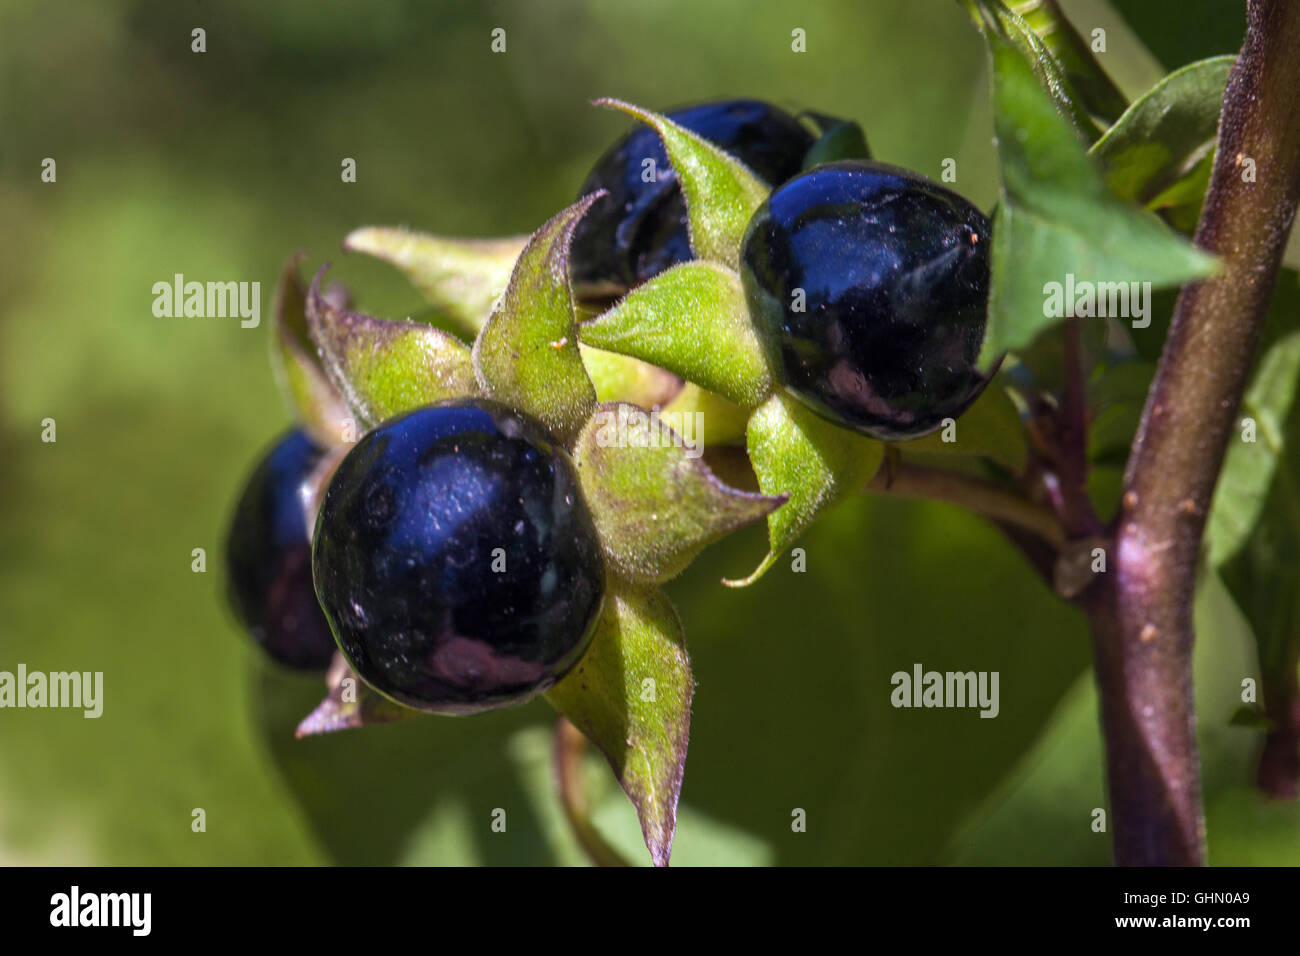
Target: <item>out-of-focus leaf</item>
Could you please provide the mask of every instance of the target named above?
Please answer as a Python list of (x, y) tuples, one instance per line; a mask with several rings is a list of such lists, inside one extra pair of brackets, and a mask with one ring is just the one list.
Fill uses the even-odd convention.
[(1291, 724), (1296, 706), (1297, 668), (1300, 664), (1300, 402), (1296, 402), (1296, 381), (1300, 373), (1300, 331), (1292, 331), (1280, 338), (1264, 355), (1254, 382), (1243, 402), (1242, 415), (1256, 422), (1256, 442), (1234, 441), (1216, 492), (1208, 545), (1211, 561), (1220, 561), (1220, 575), (1253, 630), (1258, 655), (1265, 712), (1273, 719)]
[(678, 574), (704, 546), (778, 509), (785, 499), (736, 490), (722, 483), (703, 462), (701, 437), (693, 420), (675, 421), (625, 403), (600, 406), (577, 440), (573, 458), (607, 556), (620, 574), (637, 580), (661, 582)]
[(1127, 459), (1154, 372), (1154, 364), (1140, 359), (1103, 366), (1088, 387), (1088, 397), (1091, 408), (1088, 439), (1089, 461), (1122, 465)]
[(664, 368), (742, 406), (757, 407), (772, 387), (770, 371), (748, 313), (738, 274), (714, 262), (694, 261), (680, 264), (632, 290), (618, 304), (579, 330), (584, 343), (630, 355)]
[(343, 242), (345, 251), (364, 253), (385, 261), (399, 269), (437, 311), (453, 320), (469, 339), (477, 334), (509, 279), (514, 264), (528, 240), (527, 236), (478, 239), (444, 237), (399, 227), (365, 227), (352, 231)]
[(1018, 409), (1005, 390), (996, 380), (990, 384), (972, 406), (957, 419), (954, 429), (954, 441), (943, 441), (945, 429), (898, 446), (905, 456), (914, 453), (951, 454), (986, 458), (1017, 474), (1025, 468), (1027, 452), (1024, 428)]
[(747, 435), (749, 455), (762, 492), (768, 496), (789, 495), (786, 504), (768, 516), (769, 552), (757, 569), (743, 579), (723, 581), (730, 587), (744, 587), (758, 580), (797, 537), (820, 513), (847, 495), (858, 491), (882, 464), (884, 444), (831, 424), (782, 392), (777, 392), (751, 415)]
[(613, 577), (591, 646), (577, 666), (546, 694), (547, 700), (603, 752), (637, 811), (646, 845), (656, 866), (665, 866), (669, 863), (689, 739), (690, 713), (694, 685), (679, 619), (667, 597), (656, 588), (642, 588)]
[[(1002, 785), (971, 812), (950, 848), (947, 862), (958, 865), (1110, 865), (1114, 816), (1107, 799), (1103, 739), (1098, 726), (1098, 700), (1095, 677), (1085, 670), (1048, 718), (1036, 727), (1034, 737), (1015, 770), (1003, 778)], [(1216, 577), (1206, 574), (1198, 584), (1194, 608), (1197, 633), (1214, 638), (1195, 642), (1194, 674), (1201, 759), (1207, 792), (1213, 793), (1243, 777), (1243, 750), (1252, 745), (1240, 731), (1223, 728), (1240, 704), (1241, 678), (1251, 666), (1248, 643), (1240, 629), (1240, 618)], [(1108, 833), (1096, 833), (1089, 825), (1093, 808), (1106, 808)], [(1007, 699), (1009, 683), (1004, 673), (1002, 715), (1010, 716)], [(1215, 838), (1211, 837), (1213, 863), (1222, 863)], [(1072, 825), (1081, 818), (1085, 826)]]
[(1187, 172), (1158, 194), (1147, 203), (1147, 208), (1161, 216), (1173, 228), (1180, 233), (1190, 236), (1194, 234), (1207, 193), (1216, 155), (1211, 152), (1200, 157)]
[(1009, 0), (1008, 7), (1025, 22), (1052, 55), (1081, 106), (1103, 126), (1114, 122), (1125, 110), (1129, 102), (1104, 70), (1088, 45), (1065, 16), (1056, 0)]
[(363, 427), (369, 427), (401, 413), (438, 401), (478, 393), (468, 348), (455, 337), (436, 328), (411, 321), (389, 321), (341, 309), (320, 292), (320, 283), (328, 264), (317, 273), (307, 296), (307, 314), (311, 333), (333, 383), (344, 396)]
[(1004, 189), (994, 222), (988, 328), (979, 360), (988, 369), (1002, 354), (1030, 344), (1042, 330), (1059, 323), (1075, 303), (1065, 303), (1064, 288), (1069, 281), (1079, 290), (1087, 283), (1104, 290), (1116, 283), (1149, 282), (1154, 287), (1176, 285), (1211, 274), (1215, 261), (1172, 232), (1152, 214), (1125, 203), (1110, 193), (1074, 134), (1045, 97), (1021, 55), (998, 35), (989, 33), (993, 72), (995, 118)]
[(1187, 65), (1163, 78), (1153, 88), (1138, 98), (1092, 147), (1091, 152), (1101, 164), (1107, 185), (1121, 198), (1158, 210), (1179, 210), (1180, 221), (1195, 223), (1203, 199), (1217, 139), (1219, 114), (1228, 76), (1236, 57), (1224, 55)]
[(499, 399), (536, 417), (564, 442), (571, 442), (588, 418), (596, 403), (596, 391), (582, 361), (577, 337), (573, 298), (568, 276), (569, 245), (577, 223), (603, 191), (588, 196), (554, 216), (531, 237), (516, 262), (506, 290), (474, 342), (473, 353), (475, 373), (481, 386)]
[[(1210, 565), (1218, 567), (1239, 551), (1255, 530), (1271, 499), (1280, 510), (1267, 511), (1275, 517), (1267, 523), (1273, 526), (1287, 514), (1300, 515), (1300, 449), (1289, 443), (1289, 420), (1297, 415), (1297, 381), (1300, 377), (1300, 330), (1282, 336), (1262, 355), (1258, 368), (1241, 404), (1236, 434), (1230, 442), (1206, 529), (1206, 546)], [(1248, 434), (1246, 420), (1254, 422)], [(1287, 504), (1292, 494), (1295, 503)]]
[(715, 393), (705, 390), (695, 383), (686, 381), (678, 393), (662, 408), (662, 413), (671, 420), (678, 420), (688, 415), (701, 423), (701, 429), (707, 446), (738, 443), (745, 437), (750, 410), (731, 402)]
[[(1063, 394), (1065, 379), (1065, 323), (1059, 323), (1041, 330), (1028, 345), (1021, 348), (1016, 355), (1017, 364), (1003, 364), (1002, 373), (1008, 387), (1023, 392), (1023, 386), (1031, 386), (1036, 390), (1048, 393)], [(1084, 368), (1094, 367), (1106, 357), (1107, 323), (1099, 320), (1082, 322), (1079, 329), (1082, 364)]]
[(1158, 361), (1162, 352), (1179, 293), (1177, 287), (1160, 290), (1153, 290), (1149, 306), (1151, 323), (1145, 328), (1130, 328), (1129, 335), (1135, 350), (1142, 359), (1153, 362)]
[(1097, 138), (1099, 129), (1084, 106), (1080, 96), (1047, 45), (1024, 18), (1013, 12), (1000, 0), (959, 0), (966, 8), (992, 48), (1003, 47), (1019, 58), (1035, 81), (1047, 95), (1058, 114), (1066, 121), (1080, 140), (1089, 144)]
[(1240, 727), (1265, 732), (1272, 728), (1273, 723), (1259, 706), (1244, 704), (1233, 713), (1228, 722), (1229, 726)]
[(306, 254), (299, 252), (291, 256), (282, 269), (276, 288), (273, 303), (274, 332), (271, 341), (272, 366), (277, 380), (297, 420), (322, 448), (341, 443), (346, 420), (351, 416), (346, 402), (319, 362), (316, 348), (309, 335), (306, 313), (306, 290), (300, 278), (299, 267)]
[(328, 693), (320, 705), (299, 724), (295, 736), (300, 738), (376, 724), (387, 723), (422, 715), (421, 712), (400, 705), (369, 688), (346, 662), (341, 653), (336, 653), (327, 676)]
[(595, 389), (598, 402), (627, 401), (645, 408), (665, 405), (681, 390), (681, 380), (669, 371), (630, 356), (588, 346), (580, 343), (581, 358)]
[(655, 129), (659, 134), (682, 189), (687, 205), (692, 248), (698, 257), (721, 263), (735, 269), (738, 263), (740, 241), (753, 213), (769, 194), (769, 188), (741, 162), (699, 136), (658, 114), (615, 99), (606, 98), (595, 101), (596, 105), (605, 106), (623, 111)]

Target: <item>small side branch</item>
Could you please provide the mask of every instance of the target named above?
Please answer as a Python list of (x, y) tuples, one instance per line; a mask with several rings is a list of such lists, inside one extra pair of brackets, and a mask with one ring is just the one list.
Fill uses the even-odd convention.
[(1036, 503), (1014, 490), (984, 479), (896, 460), (888, 460), (864, 488), (868, 491), (906, 498), (944, 501), (959, 505), (999, 523), (1011, 525), (1032, 533), (1058, 550), (1065, 542), (1065, 534), (1057, 518), (1048, 508)]
[(590, 819), (590, 809), (582, 777), (582, 758), (588, 746), (585, 736), (569, 721), (562, 716), (558, 718), (554, 734), (554, 762), (561, 800), (566, 816), (579, 843), (594, 865), (620, 867), (630, 865), (599, 833)]

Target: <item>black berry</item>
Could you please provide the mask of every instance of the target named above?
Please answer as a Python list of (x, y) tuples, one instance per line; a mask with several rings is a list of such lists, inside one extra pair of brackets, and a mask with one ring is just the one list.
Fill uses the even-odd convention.
[(294, 430), (279, 440), (261, 461), (249, 480), (237, 505), (229, 531), (226, 552), (229, 600), (240, 621), (273, 659), (294, 669), (321, 670), (327, 668), (337, 647), (316, 597), (312, 581), (310, 536), (304, 505), (306, 481), (323, 455), (302, 430)]
[(752, 218), (742, 244), (742, 278), (750, 311), (784, 388), (818, 413), (839, 424), (883, 440), (907, 440), (938, 429), (944, 418), (960, 416), (988, 383), (975, 367), (985, 332), (989, 274), (989, 224), (984, 214), (962, 197), (915, 173), (885, 164), (855, 161), (834, 163), (808, 170), (777, 189)]
[[(609, 193), (591, 208), (577, 227), (571, 249), (570, 276), (579, 295), (587, 300), (614, 296), (692, 257), (684, 197), (656, 131), (640, 124), (612, 145), (592, 169), (578, 194), (582, 196), (603, 188)], [(741, 160), (769, 185), (777, 185), (797, 173), (814, 138), (794, 117), (767, 103), (751, 100), (733, 100), (699, 105), (668, 113), (667, 117)], [(650, 182), (645, 181), (648, 169), (654, 174)]]
[(318, 518), (313, 557), (315, 588), (341, 648), (355, 670), (377, 690), (405, 705), (439, 713), (466, 713), (518, 703), (546, 689), (578, 661), (590, 641), (604, 594), (604, 568), (600, 542), (567, 454), (537, 423), (497, 403), (483, 400), (454, 400), (412, 411), (367, 433), (340, 463), (325, 493)]

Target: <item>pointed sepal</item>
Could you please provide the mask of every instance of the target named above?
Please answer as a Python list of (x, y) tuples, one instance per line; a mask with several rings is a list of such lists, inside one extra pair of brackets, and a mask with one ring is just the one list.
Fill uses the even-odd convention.
[(595, 200), (604, 195), (603, 190), (588, 196), (554, 216), (531, 237), (516, 262), (507, 287), (474, 343), (473, 353), (475, 373), (480, 386), (496, 398), (536, 417), (566, 444), (572, 441), (589, 417), (596, 404), (596, 391), (583, 363), (577, 336), (573, 296), (568, 275), (569, 250), (574, 228)]
[(421, 715), (419, 711), (404, 707), (384, 697), (368, 687), (348, 665), (340, 652), (336, 653), (326, 678), (328, 693), (321, 703), (298, 726), (295, 736), (301, 738), (377, 724), (389, 723)]
[(694, 686), (680, 622), (668, 598), (657, 588), (638, 586), (612, 578), (592, 644), (578, 665), (546, 694), (548, 701), (602, 751), (638, 813), (646, 845), (656, 866), (668, 866), (676, 824), (676, 814), (689, 742), (690, 712)]
[(664, 582), (683, 570), (700, 550), (735, 530), (767, 516), (783, 504), (784, 496), (766, 496), (729, 487), (716, 477), (703, 461), (703, 417), (674, 420), (623, 402), (600, 406), (576, 441), (573, 458), (607, 557), (617, 572), (625, 577), (646, 582)]
[(730, 587), (744, 587), (758, 580), (817, 516), (847, 495), (857, 492), (875, 473), (885, 456), (883, 443), (829, 423), (786, 394), (778, 391), (754, 412), (749, 422), (747, 437), (749, 456), (761, 490), (766, 495), (789, 495), (786, 504), (768, 516), (769, 552), (757, 569), (744, 579), (723, 581)]
[(772, 389), (772, 379), (763, 350), (749, 316), (739, 276), (731, 269), (714, 262), (694, 261), (677, 265), (631, 291), (611, 309), (581, 327), (580, 334), (585, 343), (629, 355), (657, 365), (745, 407), (757, 407)]
[(307, 295), (307, 313), (310, 330), (330, 379), (346, 399), (362, 428), (368, 428), (391, 417), (440, 400), (477, 394), (469, 349), (454, 336), (426, 324), (380, 319), (341, 308), (320, 291), (320, 282), (329, 265), (321, 267)]
[[(319, 446), (328, 447), (342, 443), (347, 421), (351, 416), (346, 400), (332, 382), (321, 364), (316, 348), (309, 335), (306, 312), (307, 292), (298, 270), (306, 254), (299, 252), (291, 256), (282, 268), (273, 297), (273, 334), (271, 340), (272, 367), (275, 377), (295, 418)], [(344, 294), (341, 290), (328, 290), (325, 295), (341, 305)]]
[(692, 247), (698, 257), (737, 268), (740, 242), (750, 218), (769, 193), (767, 185), (742, 163), (711, 143), (661, 115), (616, 99), (604, 98), (595, 101), (595, 105), (621, 110), (656, 130), (662, 141), (686, 201)]
[(440, 236), (399, 227), (364, 227), (352, 231), (343, 242), (345, 251), (367, 254), (396, 266), (439, 314), (448, 317), (468, 339), (477, 334), (507, 283), (515, 262), (527, 242), (528, 236), (477, 239)]

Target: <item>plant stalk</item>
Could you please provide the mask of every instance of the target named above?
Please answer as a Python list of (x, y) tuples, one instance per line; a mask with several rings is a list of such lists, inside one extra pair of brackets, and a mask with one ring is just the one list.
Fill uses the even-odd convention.
[(588, 747), (587, 738), (569, 721), (562, 716), (557, 719), (554, 735), (554, 762), (562, 805), (576, 839), (593, 864), (604, 867), (624, 867), (630, 864), (599, 833), (590, 818), (590, 809), (585, 788), (582, 781), (582, 758)]
[(1115, 523), (1109, 573), (1101, 576), (1082, 598), (1092, 625), (1103, 729), (1105, 734), (1115, 858), (1121, 865), (1194, 865), (1204, 863), (1204, 836), (1192, 690), (1193, 600), (1201, 538), (1216, 482), (1236, 420), (1300, 192), (1300, 128), (1295, 110), (1300, 94), (1300, 4), (1290, 0), (1257, 0), (1248, 4), (1246, 41), (1228, 80), (1220, 121), (1219, 147), (1195, 242), (1221, 260), (1217, 276), (1183, 288), (1129, 458), (1120, 513)]
[(1030, 500), (1016, 491), (987, 480), (898, 460), (887, 460), (865, 487), (866, 491), (906, 498), (944, 501), (959, 505), (998, 523), (1011, 525), (1029, 532), (1056, 548), (1062, 547), (1065, 540), (1064, 532), (1054, 513), (1049, 509)]

